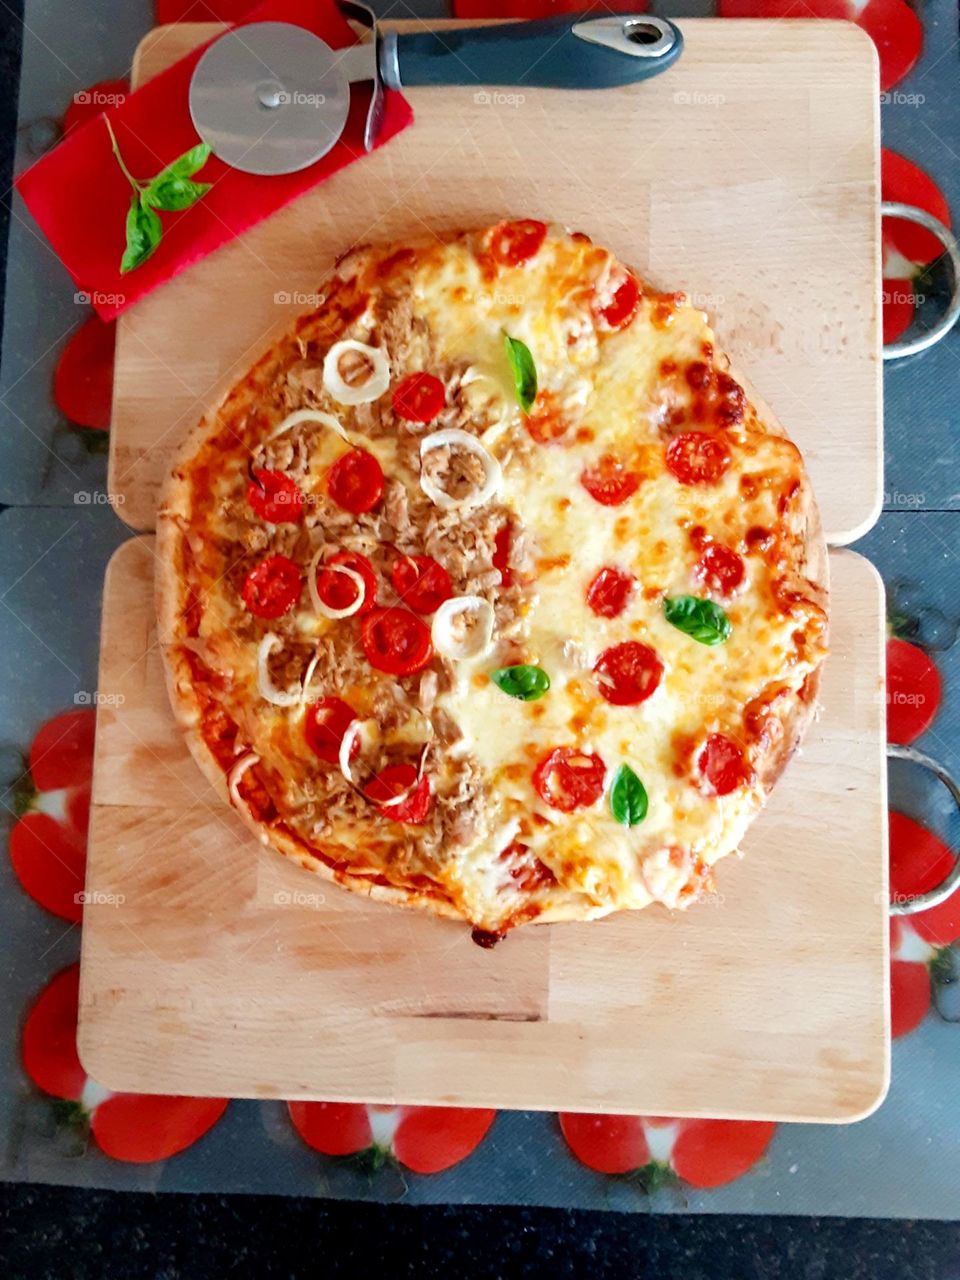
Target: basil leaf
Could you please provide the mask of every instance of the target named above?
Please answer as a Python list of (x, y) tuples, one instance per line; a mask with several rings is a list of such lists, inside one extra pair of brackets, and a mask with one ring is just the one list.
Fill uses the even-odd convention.
[(517, 400), (524, 414), (529, 414), (537, 395), (538, 387), (537, 370), (530, 350), (523, 342), (504, 333), (505, 345), (508, 359), (513, 377)]
[(646, 790), (642, 782), (633, 770), (627, 764), (622, 764), (616, 773), (610, 794), (610, 806), (614, 819), (619, 823), (628, 827), (638, 824), (646, 817), (648, 809), (648, 798)]
[(126, 222), (126, 248), (121, 261), (120, 268), (121, 273), (127, 273), (142, 265), (152, 254), (160, 242), (162, 231), (160, 220), (156, 212), (142, 205), (140, 195), (133, 195)]
[(151, 181), (155, 183), (167, 177), (184, 178), (190, 178), (204, 166), (211, 154), (210, 145), (200, 142), (172, 162)]
[(161, 175), (151, 181), (142, 194), (141, 198), (144, 204), (165, 211), (178, 211), (190, 207), (211, 189), (212, 184), (194, 182), (190, 179), (167, 175)]
[(491, 674), (491, 679), (502, 691), (510, 696), (527, 702), (536, 700), (543, 696), (550, 688), (550, 679), (546, 671), (535, 665), (518, 664), (494, 670)]
[(664, 613), (668, 622), (703, 645), (713, 646), (726, 641), (732, 633), (732, 626), (724, 610), (712, 601), (688, 595), (664, 599)]

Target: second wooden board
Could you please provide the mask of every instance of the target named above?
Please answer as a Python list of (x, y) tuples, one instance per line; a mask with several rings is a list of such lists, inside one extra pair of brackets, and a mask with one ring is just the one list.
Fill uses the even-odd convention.
[(746, 842), (746, 859), (720, 864), (718, 896), (684, 914), (654, 908), (590, 924), (529, 927), (490, 952), (472, 945), (467, 927), (365, 900), (319, 880), (259, 846), (233, 811), (220, 802), (188, 753), (166, 699), (153, 614), (153, 539), (128, 542), (113, 558), (106, 586), (83, 950), (79, 1047), (84, 1066), (102, 1086), (129, 1091), (828, 1121), (856, 1120), (880, 1103), (888, 1081), (889, 1047), (882, 585), (869, 562), (845, 551), (831, 554), (832, 634), (822, 693), (823, 711)]
[[(880, 409), (879, 119), (875, 46), (858, 28), (842, 22), (686, 20), (684, 55), (668, 73), (640, 84), (599, 92), (471, 87), (423, 88), (409, 92), (417, 117), (414, 127), (144, 299), (119, 321), (109, 483), (120, 515), (137, 529), (153, 529), (159, 485), (183, 436), (272, 339), (308, 307), (335, 256), (357, 240), (421, 237), (431, 231), (482, 225), (511, 215), (540, 217), (582, 229), (664, 287), (685, 289), (713, 320), (722, 344), (806, 456), (829, 542), (845, 543), (865, 533), (880, 512), (882, 485)], [(140, 47), (134, 77), (147, 80), (212, 34), (216, 28), (184, 24), (158, 29)]]

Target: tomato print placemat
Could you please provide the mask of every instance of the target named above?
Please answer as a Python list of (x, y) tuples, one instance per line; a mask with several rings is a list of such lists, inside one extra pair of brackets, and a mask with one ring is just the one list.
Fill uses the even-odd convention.
[[(6, 853), (0, 865), (6, 958), (0, 1031), (0, 1176), (11, 1179), (121, 1188), (271, 1192), (412, 1203), (513, 1203), (655, 1212), (687, 1211), (952, 1217), (960, 1168), (960, 1102), (950, 1084), (958, 1047), (955, 938), (960, 937), (960, 900), (899, 925), (893, 968), (894, 1049), (892, 1093), (877, 1113), (858, 1125), (836, 1127), (480, 1111), (150, 1097), (109, 1094), (86, 1076), (75, 1051), (82, 878), (90, 780), (101, 583), (107, 560), (128, 534), (111, 510), (98, 505), (82, 511), (9, 510), (0, 515), (0, 650), (7, 669), (0, 687), (0, 737)], [(894, 735), (957, 770), (960, 673), (960, 606), (953, 591), (960, 527), (953, 514), (890, 513), (860, 546), (883, 571), (891, 603)], [(892, 769), (894, 885), (904, 894), (922, 891), (960, 842), (960, 819), (946, 793), (914, 765)]]

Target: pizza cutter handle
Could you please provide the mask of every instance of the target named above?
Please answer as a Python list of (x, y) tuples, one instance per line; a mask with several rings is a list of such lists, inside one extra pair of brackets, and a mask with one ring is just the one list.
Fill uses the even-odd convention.
[(485, 86), (501, 86), (592, 89), (624, 85), (656, 75), (674, 63), (682, 51), (683, 38), (677, 26), (662, 18), (637, 14), (596, 18), (568, 15), (540, 20), (412, 34), (387, 33), (380, 38), (379, 63), (383, 83), (394, 89), (418, 85), (449, 85), (472, 86), (481, 101)]

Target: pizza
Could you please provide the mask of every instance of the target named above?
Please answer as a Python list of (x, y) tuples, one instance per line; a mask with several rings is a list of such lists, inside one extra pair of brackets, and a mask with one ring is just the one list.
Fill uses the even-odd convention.
[(157, 594), (160, 636), (173, 710), (202, 769), (263, 843), (347, 889), (467, 922), (484, 945), (523, 923), (594, 919), (622, 909), (683, 908), (714, 889), (713, 866), (737, 848), (813, 716), (828, 632), (826, 563), (819, 518), (800, 454), (717, 348), (706, 316), (679, 293), (660, 292), (585, 235), (527, 219), (409, 244), (355, 247), (336, 264), (316, 300), (191, 433), (165, 485), (159, 517)]

